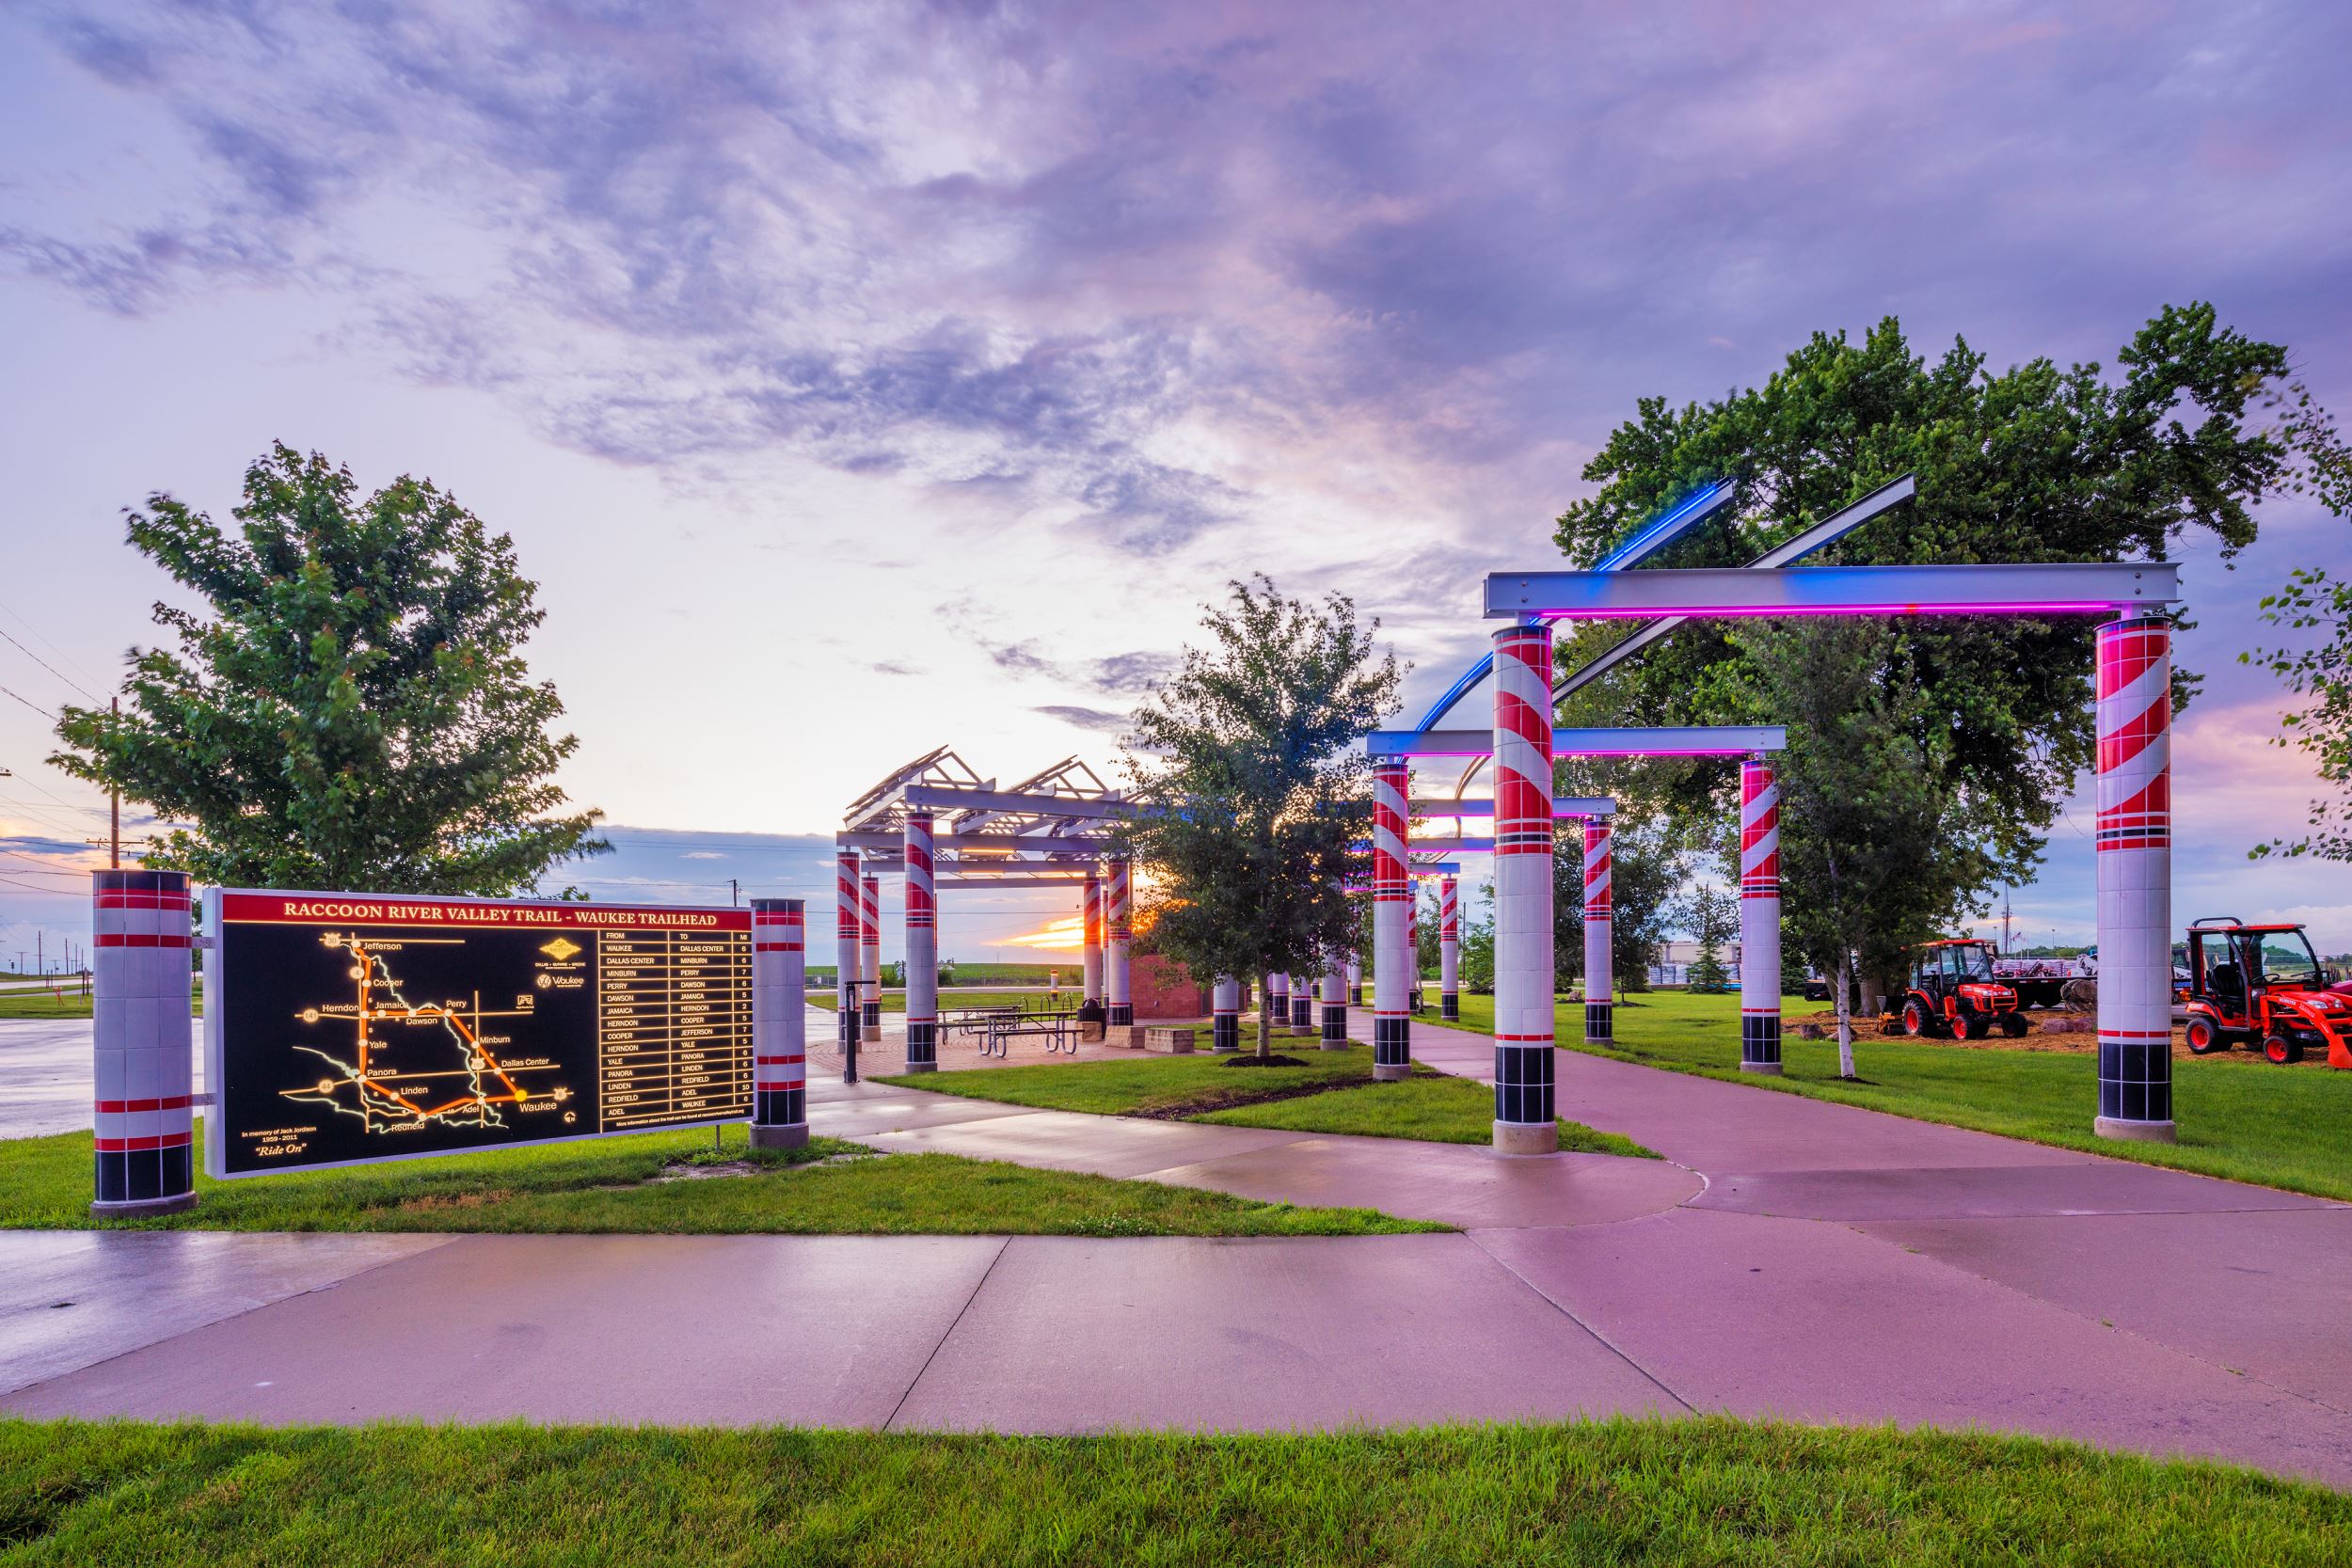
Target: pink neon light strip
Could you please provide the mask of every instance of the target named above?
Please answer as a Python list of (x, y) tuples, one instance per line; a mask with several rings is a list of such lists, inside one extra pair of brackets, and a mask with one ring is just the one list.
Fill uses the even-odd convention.
[(1536, 609), (1525, 612), (1546, 619), (1646, 619), (1675, 616), (1700, 618), (1774, 618), (1817, 615), (2048, 615), (2105, 613), (2150, 607), (2139, 601), (1983, 601), (1938, 604), (1901, 603), (1841, 606), (1720, 607), (1702, 604), (1684, 606), (1646, 606), (1637, 609)]

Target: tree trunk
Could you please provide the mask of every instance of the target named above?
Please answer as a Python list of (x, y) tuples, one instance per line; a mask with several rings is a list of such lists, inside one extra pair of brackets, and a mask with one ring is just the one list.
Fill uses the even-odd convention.
[(1270, 986), (1270, 973), (1259, 976), (1259, 991), (1260, 1003), (1257, 1014), (1257, 1056), (1262, 1062), (1270, 1055), (1270, 1022), (1268, 1014), (1271, 994)]
[(1852, 984), (1852, 958), (1850, 951), (1842, 950), (1834, 979), (1841, 1079), (1851, 1079), (1855, 1077), (1852, 1045), (1852, 1022), (1851, 1013)]

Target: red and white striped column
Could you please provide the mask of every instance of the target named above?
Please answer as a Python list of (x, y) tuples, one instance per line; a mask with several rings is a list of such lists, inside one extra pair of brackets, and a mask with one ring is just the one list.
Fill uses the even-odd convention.
[(1549, 625), (1509, 626), (1494, 633), (1495, 1096), (1494, 1148), (1503, 1153), (1549, 1153), (1558, 1148), (1554, 1101), (1553, 782), (1551, 702), (1552, 638)]
[(1459, 1017), (1459, 974), (1460, 954), (1457, 879), (1451, 875), (1439, 878), (1440, 1018), (1446, 1021), (1457, 1021)]
[(805, 1041), (805, 902), (798, 898), (756, 898), (752, 901), (754, 1101), (749, 1136), (754, 1148), (790, 1148), (807, 1142)]
[(1347, 1045), (1347, 986), (1344, 963), (1339, 951), (1333, 948), (1327, 955), (1321, 983), (1320, 1035), (1319, 1045), (1326, 1050), (1344, 1049)]
[(94, 1217), (118, 1217), (177, 1212), (194, 1206), (190, 884), (184, 872), (109, 869), (93, 872)]
[(2171, 966), (2169, 758), (2170, 684), (2169, 621), (2161, 616), (2136, 616), (2102, 626), (2096, 634), (2096, 850), (2097, 1023), (2099, 1098), (2095, 1132), (2103, 1137), (2171, 1142), (2175, 1137), (2170, 1072)]
[(1240, 1008), (1240, 989), (1238, 979), (1229, 975), (1218, 975), (1214, 981), (1212, 992), (1212, 1051), (1218, 1053), (1237, 1052), (1240, 1044), (1239, 1012)]
[(1096, 872), (1089, 872), (1085, 875), (1082, 892), (1084, 903), (1082, 922), (1082, 1001), (1103, 1006), (1105, 998), (1102, 878)]
[(857, 1082), (856, 1064), (862, 1017), (860, 972), (863, 930), (860, 855), (854, 850), (840, 850), (836, 858), (836, 1047), (844, 1060), (844, 1082)]
[(1410, 1075), (1406, 930), (1412, 892), (1406, 867), (1406, 764), (1401, 759), (1379, 759), (1373, 764), (1374, 826), (1372, 844), (1372, 879), (1374, 909), (1374, 1078), (1397, 1081)]
[(1740, 986), (1740, 1069), (1772, 1076), (1782, 1072), (1782, 1047), (1778, 793), (1771, 766), (1760, 757), (1744, 761), (1741, 766), (1740, 911), (1741, 953)]
[(1613, 1003), (1612, 860), (1613, 829), (1607, 818), (1588, 818), (1584, 825), (1584, 907), (1582, 927), (1585, 978), (1584, 1037), (1587, 1043), (1608, 1045), (1613, 1042)]
[(882, 1038), (881, 928), (881, 878), (868, 873), (861, 879), (859, 907), (861, 952), (861, 1033), (864, 1042), (877, 1042)]
[(903, 850), (905, 879), (905, 986), (906, 1070), (909, 1074), (936, 1070), (937, 973), (936, 894), (933, 816), (927, 812), (908, 812), (903, 823)]
[[(1108, 1029), (1131, 1029), (1134, 1022), (1131, 984), (1132, 903), (1132, 863), (1122, 858), (1108, 860), (1104, 882), (1105, 1022)], [(1111, 1043), (1127, 1044), (1123, 1036)]]

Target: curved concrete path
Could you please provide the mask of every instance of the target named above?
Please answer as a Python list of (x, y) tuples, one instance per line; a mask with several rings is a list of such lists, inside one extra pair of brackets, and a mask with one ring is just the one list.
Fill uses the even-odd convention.
[[(2352, 1291), (2352, 1208), (1565, 1053), (1561, 1055), (1561, 1113), (1640, 1138), (1674, 1164), (1573, 1155), (1514, 1162), (1476, 1148), (1053, 1114), (875, 1085), (813, 1086), (814, 1125), (887, 1149), (927, 1148), (1308, 1202), (1365, 1204), (1463, 1227), (1455, 1235), (1227, 1241), (1050, 1238), (318, 1237), (0, 1233), (0, 1408), (24, 1412), (344, 1421), (390, 1417), (856, 1424), (1076, 1433), (1126, 1425), (1245, 1429), (1697, 1409), (1815, 1420), (1986, 1425), (2146, 1450), (2210, 1455), (2352, 1485), (2352, 1338), (2338, 1325)], [(1483, 1077), (1491, 1053), (1481, 1037), (1416, 1023), (1414, 1052), (1439, 1069)]]

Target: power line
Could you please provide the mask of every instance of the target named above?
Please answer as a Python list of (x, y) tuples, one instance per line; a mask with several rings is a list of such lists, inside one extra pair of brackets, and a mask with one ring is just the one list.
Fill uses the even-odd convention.
[(17, 621), (47, 646), (66, 664), (95, 681), (103, 678), (92, 674), (88, 670), (81, 666), (58, 644), (43, 633), (36, 624), (8, 605), (0, 602), (0, 610)]
[(56, 720), (58, 716), (52, 710), (42, 707), (4, 686), (0, 686), (0, 693), (8, 696), (49, 719)]
[(41, 888), (33, 884), (16, 881), (8, 876), (0, 876), (0, 884), (16, 887), (40, 895), (54, 896), (72, 896), (66, 890)]
[(103, 700), (87, 687), (59, 671), (8, 632), (4, 627), (0, 627), (0, 639), (5, 639), (50, 673), (95, 701)]

